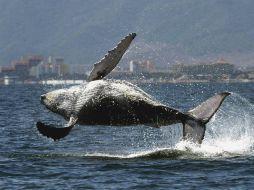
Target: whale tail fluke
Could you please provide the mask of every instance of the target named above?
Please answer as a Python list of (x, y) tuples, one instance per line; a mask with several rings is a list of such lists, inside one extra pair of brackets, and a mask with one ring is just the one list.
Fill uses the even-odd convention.
[(183, 122), (183, 139), (185, 140), (189, 140), (192, 142), (196, 143), (201, 144), (205, 134), (206, 126), (206, 125), (219, 108), (224, 100), (231, 93), (227, 92), (221, 92), (223, 93), (219, 93), (212, 97), (208, 99), (193, 109), (189, 111), (186, 113), (189, 117)]

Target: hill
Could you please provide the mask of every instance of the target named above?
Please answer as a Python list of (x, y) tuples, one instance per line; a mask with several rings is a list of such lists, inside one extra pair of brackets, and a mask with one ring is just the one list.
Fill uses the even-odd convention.
[(138, 32), (138, 38), (130, 49), (129, 58), (136, 55), (146, 58), (148, 56), (157, 55), (154, 59), (162, 64), (170, 63), (179, 60), (208, 59), (215, 58), (222, 56), (238, 64), (253, 64), (254, 52), (254, 44), (252, 41), (254, 34), (254, 26), (252, 22), (254, 19), (253, 6), (254, 8), (254, 1), (250, 0), (241, 1), (235, 0), (226, 1), (216, 0), (211, 1), (197, 0), (190, 1), (188, 0), (160, 0), (156, 1), (148, 0), (131, 1), (119, 0), (111, 0), (107, 1), (101, 0), (72, 0), (74, 1), (66, 0), (2, 0), (0, 3), (0, 47), (1, 51), (0, 58), (0, 64), (7, 64), (12, 60), (27, 54), (37, 54), (63, 56), (68, 63), (92, 64), (103, 56), (107, 50), (111, 48), (124, 36), (130, 32)]

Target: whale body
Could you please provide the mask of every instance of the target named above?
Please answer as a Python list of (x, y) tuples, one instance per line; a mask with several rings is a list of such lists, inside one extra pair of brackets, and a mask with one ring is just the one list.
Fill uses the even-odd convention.
[(161, 103), (135, 85), (123, 80), (107, 80), (103, 79), (117, 64), (133, 39), (137, 34), (131, 33), (126, 37), (98, 63), (96, 63), (86, 83), (68, 88), (55, 90), (51, 92), (41, 95), (41, 103), (46, 106), (49, 110), (60, 115), (65, 119), (69, 121), (65, 127), (61, 128), (57, 128), (52, 125), (48, 125), (41, 122), (37, 122), (37, 127), (40, 133), (55, 140), (65, 137), (69, 133), (76, 123), (83, 125), (112, 125), (116, 126), (137, 125), (145, 125), (153, 127), (159, 127), (179, 123), (183, 123), (183, 138), (191, 141), (195, 143), (201, 143), (205, 134), (206, 125), (218, 109), (224, 100), (230, 93), (226, 92), (219, 93), (210, 98), (193, 109), (185, 113)]
[(62, 89), (53, 91), (41, 96), (41, 102), (50, 110), (63, 116), (66, 120), (70, 120), (71, 117), (75, 118), (76, 123), (86, 125), (117, 125), (121, 126), (128, 125), (143, 124), (157, 127), (180, 122), (188, 117), (180, 112), (172, 108), (166, 106), (157, 101), (151, 96), (136, 86), (126, 81), (112, 80), (98, 80), (66, 89)]
[[(194, 109), (186, 113), (176, 110), (178, 109), (171, 108), (159, 102), (136, 86), (126, 81), (112, 80), (98, 80), (69, 88), (56, 90), (48, 93), (41, 96), (41, 102), (50, 110), (64, 117), (69, 123), (67, 127), (63, 128), (54, 128), (49, 126), (47, 127), (41, 123), (37, 124), (39, 131), (43, 134), (56, 140), (66, 136), (76, 123), (83, 125), (112, 125), (116, 126), (137, 125), (141, 124), (154, 127), (159, 127), (178, 123), (182, 123), (184, 127), (183, 130), (184, 138), (192, 141), (196, 143), (201, 143), (204, 137), (205, 129), (205, 125), (215, 113), (223, 100), (229, 93), (226, 92), (220, 93), (212, 97)], [(44, 129), (47, 129), (45, 133)]]

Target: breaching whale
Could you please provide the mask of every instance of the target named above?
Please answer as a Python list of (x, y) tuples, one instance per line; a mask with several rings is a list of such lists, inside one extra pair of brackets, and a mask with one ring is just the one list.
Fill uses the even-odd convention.
[(219, 108), (223, 101), (230, 93), (228, 92), (221, 92), (208, 99), (193, 109), (187, 112), (182, 112), (176, 109), (167, 106), (161, 103), (135, 85), (123, 80), (108, 80), (102, 79), (114, 69), (136, 35), (135, 33), (130, 33), (113, 49), (100, 61), (96, 63), (88, 78), (88, 82), (83, 84), (63, 89), (55, 90), (51, 92), (41, 95), (41, 103), (46, 106), (49, 110), (62, 116), (69, 122), (65, 127), (57, 128), (52, 125), (45, 124), (39, 121), (36, 125), (39, 132), (43, 135), (56, 140), (65, 137), (76, 124), (87, 125), (112, 125), (116, 126), (137, 125), (145, 125), (154, 127), (158, 127), (179, 123), (183, 123), (183, 139), (188, 140), (194, 143), (202, 143), (205, 133), (206, 125)]

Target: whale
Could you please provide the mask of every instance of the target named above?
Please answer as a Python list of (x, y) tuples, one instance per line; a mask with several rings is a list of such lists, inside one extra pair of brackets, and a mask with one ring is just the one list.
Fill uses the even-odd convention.
[(160, 102), (137, 86), (129, 82), (124, 80), (104, 79), (117, 65), (133, 40), (137, 35), (134, 33), (130, 33), (123, 39), (98, 62), (94, 64), (94, 67), (84, 84), (72, 86), (68, 88), (58, 89), (41, 95), (40, 100), (43, 105), (49, 110), (61, 116), (68, 122), (64, 127), (59, 128), (52, 124), (45, 124), (44, 122), (38, 121), (36, 124), (38, 130), (41, 134), (54, 140), (58, 140), (67, 136), (76, 124), (85, 125), (120, 126), (137, 126), (144, 125), (157, 128), (174, 124), (181, 123), (183, 127), (183, 140), (187, 140), (197, 144), (201, 144), (204, 138), (207, 124), (219, 108), (224, 100), (231, 93), (227, 92), (220, 92), (207, 99), (196, 107), (186, 112), (170, 107)]

